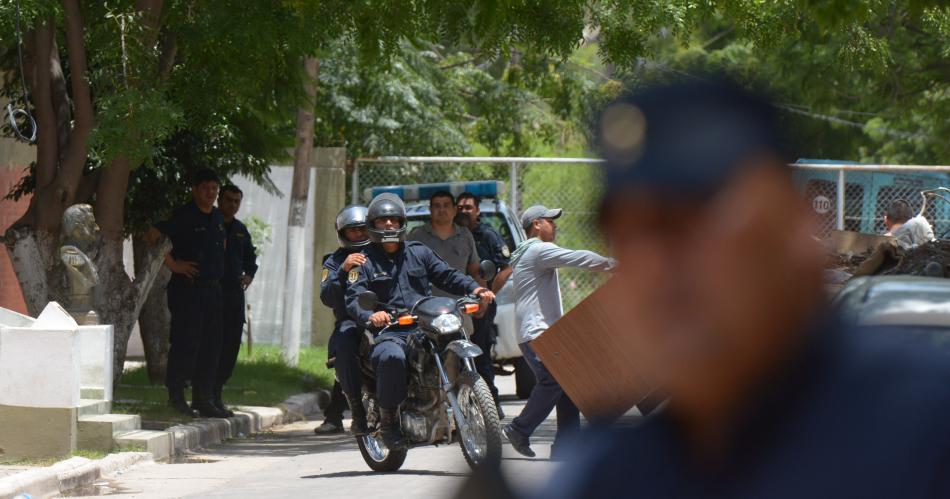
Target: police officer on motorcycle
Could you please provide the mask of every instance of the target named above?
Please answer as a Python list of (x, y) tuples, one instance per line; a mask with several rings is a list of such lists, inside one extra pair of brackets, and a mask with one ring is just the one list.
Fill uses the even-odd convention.
[[(366, 259), (362, 251), (370, 242), (366, 229), (366, 206), (351, 205), (342, 209), (337, 216), (335, 225), (341, 248), (324, 257), (320, 296), (322, 303), (333, 310), (335, 323), (328, 347), (328, 357), (333, 360), (339, 385), (349, 404), (352, 416), (352, 431), (356, 436), (367, 433), (366, 415), (361, 400), (361, 382), (358, 356), (363, 330), (363, 326), (352, 319), (346, 309), (345, 296), (347, 285), (347, 277), (351, 270), (365, 263)], [(339, 394), (335, 385), (329, 406), (326, 412), (328, 421), (318, 428), (318, 433), (327, 433), (341, 426), (343, 407), (342, 400), (338, 400)]]
[[(394, 194), (384, 193), (375, 197), (368, 207), (367, 222), (371, 244), (365, 248), (366, 262), (361, 266), (352, 268), (347, 275), (346, 307), (350, 314), (360, 324), (367, 324), (378, 330), (389, 325), (394, 318), (389, 311), (408, 311), (418, 300), (431, 295), (431, 283), (448, 292), (457, 295), (474, 294), (480, 297), (483, 307), (494, 300), (494, 294), (470, 277), (454, 269), (422, 243), (406, 240), (406, 215), (404, 203)], [(376, 376), (377, 397), (380, 409), (381, 438), (390, 449), (400, 449), (408, 446), (397, 419), (397, 409), (407, 395), (407, 346), (405, 329), (391, 328), (378, 336), (370, 359)], [(363, 310), (358, 303), (358, 297), (365, 291), (375, 292), (378, 302), (377, 311)]]

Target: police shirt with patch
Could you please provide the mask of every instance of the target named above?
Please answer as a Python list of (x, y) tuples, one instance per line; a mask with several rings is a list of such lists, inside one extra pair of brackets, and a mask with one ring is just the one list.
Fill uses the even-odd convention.
[(225, 279), (236, 283), (243, 274), (253, 278), (258, 268), (256, 250), (247, 227), (238, 219), (233, 219), (231, 223), (224, 224), (227, 237), (225, 275)]
[(371, 245), (364, 251), (368, 261), (358, 269), (356, 281), (346, 289), (346, 306), (351, 316), (358, 319), (361, 324), (365, 324), (373, 312), (360, 308), (357, 302), (359, 294), (365, 291), (374, 291), (380, 304), (377, 310), (408, 310), (421, 298), (431, 295), (430, 283), (455, 295), (469, 294), (479, 287), (472, 278), (453, 268), (424, 244), (413, 241), (406, 241), (396, 253), (389, 255), (377, 245)]
[(221, 279), (225, 272), (226, 245), (227, 235), (225, 230), (223, 217), (215, 206), (210, 213), (203, 213), (195, 203), (191, 202), (175, 210), (169, 219), (155, 224), (156, 228), (171, 240), (172, 246), (171, 256), (176, 260), (196, 262), (199, 272), (195, 279)]
[(501, 235), (490, 225), (485, 223), (479, 222), (472, 231), (475, 240), (477, 252), (480, 259), (492, 261), (496, 265), (499, 270), (510, 265), (510, 249), (505, 242)]
[(348, 256), (359, 251), (348, 248), (339, 248), (334, 252), (325, 256), (323, 262), (323, 268), (321, 274), (320, 297), (322, 303), (333, 310), (335, 321), (335, 332), (347, 327), (349, 323), (355, 324), (347, 311), (345, 300), (345, 295), (350, 275), (360, 267), (356, 265), (351, 272), (343, 271), (342, 266)]

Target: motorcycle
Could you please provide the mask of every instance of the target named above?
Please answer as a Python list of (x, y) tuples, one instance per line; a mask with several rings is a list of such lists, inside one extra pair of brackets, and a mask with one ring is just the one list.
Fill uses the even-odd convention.
[[(485, 353), (472, 342), (462, 326), (462, 315), (478, 312), (480, 300), (473, 294), (458, 299), (432, 296), (422, 298), (409, 309), (388, 311), (394, 320), (378, 333), (380, 335), (391, 328), (410, 329), (407, 335), (408, 396), (398, 409), (398, 421), (410, 447), (458, 443), (467, 462), (473, 468), (500, 462), (502, 450), (502, 433), (496, 407), (488, 386), (476, 372), (473, 359)], [(387, 472), (398, 470), (407, 458), (408, 449), (389, 449), (382, 440), (374, 377), (368, 354), (377, 339), (367, 330), (361, 359), (363, 378), (363, 401), (367, 417), (368, 435), (356, 436), (360, 451), (367, 465), (374, 471)], [(378, 303), (376, 294), (368, 290), (358, 297), (360, 307), (367, 310), (376, 310)], [(494, 276), (495, 265), (486, 261), (481, 266), (481, 276)]]

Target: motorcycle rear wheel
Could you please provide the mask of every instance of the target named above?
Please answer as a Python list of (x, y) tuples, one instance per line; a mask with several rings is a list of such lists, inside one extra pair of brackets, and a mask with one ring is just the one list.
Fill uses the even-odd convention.
[(472, 469), (487, 465), (498, 465), (501, 459), (502, 449), (502, 435), (500, 423), (495, 404), (489, 388), (483, 379), (475, 373), (470, 371), (461, 372), (456, 382), (456, 393), (461, 414), (470, 426), (469, 431), (459, 428), (459, 443), (465, 458)]
[(373, 471), (382, 472), (390, 472), (399, 470), (407, 457), (408, 449), (403, 449), (394, 451), (386, 447), (378, 433), (372, 433), (367, 435), (356, 437), (361, 454), (365, 462)]

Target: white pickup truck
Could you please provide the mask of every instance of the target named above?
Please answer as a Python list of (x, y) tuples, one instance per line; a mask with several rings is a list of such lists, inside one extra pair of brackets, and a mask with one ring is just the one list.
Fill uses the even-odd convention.
[[(407, 208), (408, 230), (426, 223), (430, 216), (428, 200), (432, 193), (441, 190), (447, 191), (455, 195), (468, 191), (482, 198), (480, 206), (480, 221), (489, 224), (502, 236), (508, 246), (512, 250), (526, 238), (515, 213), (497, 196), (504, 190), (504, 184), (499, 181), (472, 181), (470, 182), (457, 182), (374, 187), (365, 189), (363, 195), (367, 202), (375, 196), (383, 192), (395, 193), (403, 199)], [(516, 376), (516, 390), (519, 398), (527, 398), (536, 381), (533, 373), (523, 359), (518, 344), (518, 326), (516, 318), (512, 283), (510, 279), (497, 295), (498, 309), (494, 324), (497, 329), (496, 342), (492, 352), (497, 374)], [(506, 370), (504, 366), (513, 366), (513, 371)]]

